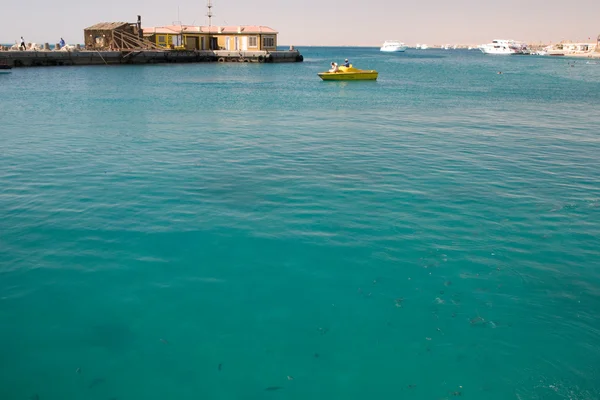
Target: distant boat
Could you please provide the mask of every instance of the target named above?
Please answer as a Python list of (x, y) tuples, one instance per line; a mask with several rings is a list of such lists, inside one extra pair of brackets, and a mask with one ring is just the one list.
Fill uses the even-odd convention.
[(0, 64), (0, 73), (10, 73), (12, 68), (13, 67), (6, 64)]
[(427, 44), (421, 44), (421, 45), (420, 49), (425, 50), (429, 48)]
[(380, 47), (380, 51), (385, 52), (404, 52), (407, 48), (407, 46), (402, 42), (397, 41), (393, 41), (389, 40), (391, 41), (385, 41), (381, 48)]
[(527, 47), (513, 40), (507, 40), (497, 39), (489, 43), (484, 45), (480, 45), (479, 48), (484, 54), (507, 55), (524, 54)]

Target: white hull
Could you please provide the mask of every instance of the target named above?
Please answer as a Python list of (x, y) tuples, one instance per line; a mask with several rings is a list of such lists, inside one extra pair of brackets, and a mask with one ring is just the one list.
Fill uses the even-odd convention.
[(392, 47), (384, 48), (383, 47), (379, 50), (382, 52), (403, 52), (408, 48), (406, 47), (396, 47), (390, 48)]
[(480, 46), (480, 50), (485, 54), (502, 55), (510, 55), (517, 54), (517, 52), (509, 49), (510, 50), (498, 49), (492, 49), (481, 47)]

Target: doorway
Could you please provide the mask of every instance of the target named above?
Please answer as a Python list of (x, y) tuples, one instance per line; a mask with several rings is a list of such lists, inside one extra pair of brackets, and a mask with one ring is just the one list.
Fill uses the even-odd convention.
[(198, 50), (198, 37), (193, 37), (187, 36), (186, 39), (186, 50)]

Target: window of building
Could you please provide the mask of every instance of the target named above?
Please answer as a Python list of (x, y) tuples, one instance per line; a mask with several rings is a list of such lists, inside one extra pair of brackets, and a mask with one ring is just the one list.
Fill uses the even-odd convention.
[(166, 44), (166, 39), (165, 35), (158, 35), (157, 38), (157, 43), (162, 44)]
[(263, 37), (263, 47), (275, 47), (275, 38), (272, 36), (267, 36)]
[(257, 43), (257, 39), (259, 39), (255, 36), (249, 36), (248, 39), (248, 47), (254, 48), (258, 47)]

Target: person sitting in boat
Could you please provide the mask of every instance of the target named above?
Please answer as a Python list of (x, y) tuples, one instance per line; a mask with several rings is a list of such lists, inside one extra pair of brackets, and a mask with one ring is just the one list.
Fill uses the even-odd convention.
[(343, 66), (348, 68), (349, 66), (350, 68), (350, 64), (348, 59), (345, 59), (345, 61), (343, 65)]
[(328, 71), (334, 73), (339, 71), (338, 66), (338, 64), (334, 62), (331, 62), (331, 69)]

